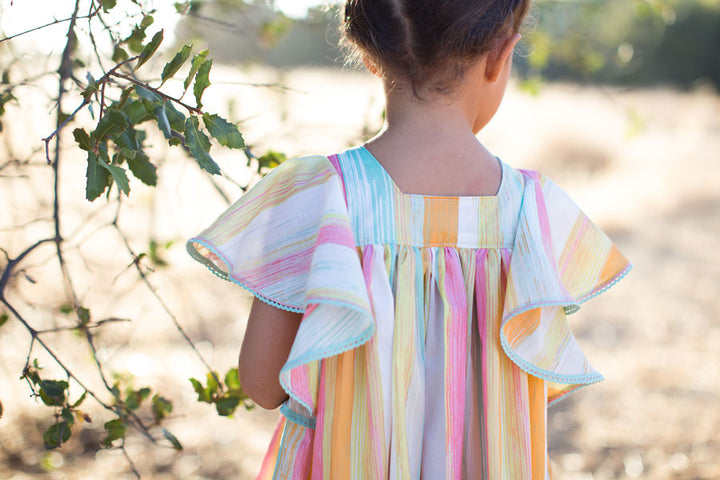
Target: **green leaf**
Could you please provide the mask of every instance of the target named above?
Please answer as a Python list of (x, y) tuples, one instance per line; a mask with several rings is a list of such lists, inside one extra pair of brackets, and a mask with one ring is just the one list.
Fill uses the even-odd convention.
[(91, 316), (90, 313), (89, 309), (86, 308), (81, 306), (77, 308), (77, 315), (81, 322), (81, 327), (87, 326), (90, 321)]
[(66, 381), (46, 380), (41, 380), (39, 383), (41, 400), (48, 406), (63, 406), (65, 402), (65, 391), (69, 385)]
[(191, 63), (191, 68), (184, 82), (184, 91), (188, 91), (187, 90), (190, 84), (197, 73), (200, 66), (204, 63), (206, 59), (209, 54), (209, 50), (205, 49), (194, 56)]
[(149, 112), (144, 106), (143, 102), (136, 100), (130, 100), (125, 105), (122, 110), (127, 116), (130, 124), (135, 125), (142, 123), (153, 118), (152, 112)]
[(71, 429), (67, 422), (59, 422), (49, 427), (43, 435), (43, 441), (46, 449), (52, 449), (60, 447), (63, 443), (68, 441), (71, 435)]
[(126, 50), (119, 46), (116, 46), (113, 51), (112, 57), (111, 58), (113, 62), (117, 63), (121, 63), (129, 59), (129, 55)]
[[(157, 50), (159, 46), (163, 40), (164, 30), (161, 30), (156, 33), (148, 44), (144, 48), (140, 54), (137, 64), (134, 69), (135, 71), (141, 66), (147, 62)], [(144, 23), (146, 18), (153, 18), (147, 15), (143, 20)]]
[(75, 420), (74, 416), (72, 412), (69, 408), (63, 408), (61, 411), (61, 417), (67, 422), (70, 427), (74, 424)]
[(72, 408), (76, 408), (80, 406), (86, 398), (88, 393), (87, 390), (83, 392), (83, 393), (79, 398), (79, 399), (72, 404)]
[(0, 314), (0, 327), (1, 327), (6, 323), (9, 318), (10, 317), (6, 314), (2, 314), (1, 316)]
[(163, 102), (163, 97), (149, 89), (139, 85), (136, 85), (134, 88), (139, 97), (143, 99), (147, 100), (151, 102)]
[(215, 162), (209, 155), (210, 142), (206, 135), (199, 129), (199, 122), (197, 116), (191, 116), (186, 119), (185, 126), (185, 140), (191, 154), (198, 162), (201, 168), (212, 174), (220, 174), (219, 166)]
[(139, 54), (144, 48), (142, 43), (146, 36), (144, 29), (139, 26), (136, 26), (128, 37), (123, 40), (127, 45), (130, 50), (134, 53)]
[(233, 414), (240, 402), (240, 398), (233, 396), (224, 396), (215, 402), (217, 413), (222, 416), (229, 416)]
[(104, 12), (108, 12), (108, 11), (116, 6), (116, 0), (100, 0), (100, 5), (101, 3)]
[(202, 104), (201, 100), (204, 90), (210, 85), (209, 76), (210, 68), (211, 70), (213, 59), (206, 59), (200, 66), (197, 72), (193, 88), (193, 92), (196, 100), (197, 108), (201, 108)]
[(123, 156), (133, 158), (137, 151), (140, 151), (142, 147), (138, 139), (138, 131), (131, 126), (130, 126), (113, 139)]
[(128, 165), (130, 170), (137, 179), (149, 186), (157, 186), (157, 167), (149, 161), (149, 157), (142, 152), (138, 151), (134, 151), (135, 155), (131, 158), (128, 157)]
[(21, 379), (27, 379), (31, 381), (35, 385), (40, 383), (41, 379), (39, 375), (38, 370), (43, 369), (39, 365), (37, 359), (33, 359), (33, 364), (34, 368), (30, 367), (25, 368), (21, 377)]
[(98, 158), (97, 154), (92, 151), (88, 151), (87, 167), (86, 174), (87, 181), (86, 184), (86, 199), (90, 201), (94, 200), (102, 194), (108, 186), (110, 174), (109, 174), (108, 170), (102, 167)]
[(228, 122), (218, 115), (205, 113), (203, 117), (204, 124), (210, 134), (222, 145), (231, 148), (242, 149), (245, 145), (244, 140), (236, 125)]
[(143, 29), (145, 29), (154, 23), (154, 17), (151, 15), (145, 15), (142, 20), (139, 26)]
[(84, 129), (80, 128), (73, 129), (73, 135), (76, 142), (82, 150), (86, 150), (87, 151), (93, 148), (91, 144), (90, 137)]
[(239, 378), (238, 368), (236, 367), (230, 369), (227, 373), (224, 380), (225, 384), (228, 388), (232, 390), (241, 388)]
[(211, 395), (215, 393), (220, 389), (220, 385), (216, 379), (218, 375), (214, 372), (208, 372), (207, 375), (207, 389)]
[(151, 389), (147, 387), (143, 387), (142, 389), (136, 390), (129, 388), (127, 392), (127, 396), (125, 402), (125, 406), (130, 410), (137, 410), (141, 405), (144, 400), (148, 398), (151, 392)]
[(162, 258), (159, 244), (152, 238), (149, 243), (148, 249), (148, 253), (151, 260), (154, 266), (161, 267), (167, 266), (167, 261)]
[(286, 155), (283, 153), (270, 150), (266, 154), (262, 156), (258, 159), (259, 167), (262, 169), (270, 169), (274, 168), (286, 160)]
[(193, 386), (194, 390), (198, 396), (198, 401), (208, 403), (212, 403), (212, 399), (200, 381), (194, 378), (190, 378), (189, 380)]
[(5, 106), (8, 102), (18, 100), (13, 96), (11, 92), (7, 91), (0, 94), (0, 115), (3, 115), (5, 112)]
[(167, 140), (172, 137), (171, 128), (166, 112), (165, 104), (164, 102), (153, 109), (153, 113), (157, 122), (159, 128)]
[(172, 402), (157, 394), (155, 394), (152, 399), (152, 410), (156, 420), (158, 422), (164, 418), (165, 418), (167, 414), (172, 412), (173, 408)]
[(176, 53), (172, 60), (165, 65), (162, 72), (161, 77), (161, 87), (165, 82), (166, 80), (174, 76), (182, 66), (186, 62), (190, 55), (192, 50), (192, 46), (186, 43), (179, 52)]
[(170, 123), (171, 128), (177, 131), (181, 131), (184, 129), (185, 115), (174, 107), (172, 102), (166, 102), (165, 104), (166, 114)]
[(111, 136), (121, 132), (128, 126), (127, 117), (120, 111), (112, 109), (107, 109), (102, 119), (98, 123), (95, 129), (91, 134), (92, 138), (98, 141), (101, 141), (109, 136)]
[(129, 195), (130, 190), (129, 181), (125, 170), (121, 167), (113, 165), (109, 165), (105, 160), (99, 158), (98, 162), (101, 166), (107, 170), (118, 187), (126, 196)]
[(99, 84), (88, 71), (86, 78), (88, 81), (88, 86), (81, 92), (81, 96), (83, 97), (86, 102), (89, 102), (91, 98), (99, 89)]
[(162, 428), (162, 432), (165, 438), (170, 441), (174, 449), (179, 451), (183, 449), (182, 445), (176, 437), (171, 432), (164, 428)]
[(107, 433), (107, 437), (102, 441), (103, 445), (110, 447), (113, 441), (124, 438), (127, 431), (127, 427), (122, 419), (118, 418), (107, 422), (103, 425)]

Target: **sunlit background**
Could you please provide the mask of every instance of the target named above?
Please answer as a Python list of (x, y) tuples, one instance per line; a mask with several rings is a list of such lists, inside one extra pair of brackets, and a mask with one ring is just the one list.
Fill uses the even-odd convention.
[[(636, 265), (629, 277), (570, 319), (579, 343), (606, 380), (572, 395), (549, 411), (550, 449), (554, 478), (567, 480), (652, 479), (720, 479), (720, 256), (720, 1), (714, 0), (537, 1), (516, 58), (514, 78), (498, 115), (478, 137), (494, 152), (515, 167), (539, 168), (567, 190)], [(381, 87), (371, 74), (345, 66), (337, 43), (338, 13), (324, 2), (211, 0), (178, 14), (174, 2), (155, 1), (151, 34), (163, 27), (166, 41), (150, 63), (156, 77), (178, 47), (191, 42), (195, 51), (208, 46), (215, 61), (205, 97), (206, 108), (237, 122), (253, 152), (281, 151), (290, 156), (336, 152), (370, 137), (382, 126), (383, 100)], [(62, 195), (68, 202), (65, 230), (76, 238), (69, 246), (69, 263), (85, 272), (75, 281), (97, 318), (119, 316), (133, 321), (111, 325), (98, 336), (98, 357), (137, 385), (154, 385), (175, 402), (167, 427), (184, 443), (184, 452), (150, 445), (141, 435), (128, 436), (127, 451), (147, 479), (254, 479), (276, 421), (278, 412), (238, 411), (233, 419), (219, 417), (210, 406), (198, 402), (187, 377), (205, 378), (205, 370), (156, 301), (131, 272), (117, 237), (101, 227), (114, 213), (102, 197), (90, 206), (84, 199), (85, 160), (68, 134), (63, 141), (67, 157)], [(240, 289), (213, 278), (184, 254), (184, 239), (199, 232), (228, 204), (217, 191), (235, 199), (249, 174), (239, 154), (219, 147), (212, 153), (227, 175), (213, 184), (176, 148), (168, 149), (159, 133), (147, 139), (163, 172), (156, 191), (133, 182), (123, 225), (137, 251), (145, 251), (148, 235), (162, 245), (163, 266), (153, 269), (150, 279), (209, 363), (222, 372), (234, 365), (242, 338), (249, 299)], [(0, 329), (0, 479), (77, 479), (134, 478), (121, 451), (100, 449), (105, 411), (86, 403), (92, 422), (79, 427), (68, 444), (50, 453), (43, 448), (42, 433), (54, 420), (45, 406), (30, 397), (27, 385), (19, 380), (31, 339), (12, 317)], [(55, 76), (35, 78), (14, 92), (19, 101), (6, 103), (0, 135), (0, 247), (12, 256), (45, 232), (52, 187), (41, 139), (53, 130), (52, 98), (57, 88)], [(56, 69), (68, 24), (60, 24), (0, 43), (0, 70), (11, 84)], [(49, 246), (15, 279), (11, 293), (37, 327), (57, 325), (57, 308), (66, 302)], [(70, 16), (74, 1), (0, 0), (0, 39)], [(72, 333), (48, 337), (92, 386), (99, 384), (88, 349)], [(90, 44), (78, 45), (84, 65), (77, 70), (101, 75)], [(58, 373), (49, 357), (37, 354), (48, 375)], [(75, 123), (92, 125), (91, 112), (83, 110)], [(181, 81), (169, 81), (165, 87), (170, 93), (182, 91)], [(112, 48), (108, 39), (97, 35), (100, 50)], [(117, 10), (107, 20), (120, 22), (125, 16)]]

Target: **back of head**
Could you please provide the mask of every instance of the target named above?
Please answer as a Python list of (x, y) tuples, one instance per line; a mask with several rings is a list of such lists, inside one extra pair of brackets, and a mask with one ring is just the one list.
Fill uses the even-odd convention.
[(498, 39), (518, 31), (530, 7), (530, 0), (346, 0), (344, 12), (344, 40), (357, 56), (363, 57), (372, 62), (384, 77), (396, 82), (401, 81), (408, 83), (418, 97), (424, 91), (446, 93), (451, 91), (460, 83), (467, 68), (490, 50)]

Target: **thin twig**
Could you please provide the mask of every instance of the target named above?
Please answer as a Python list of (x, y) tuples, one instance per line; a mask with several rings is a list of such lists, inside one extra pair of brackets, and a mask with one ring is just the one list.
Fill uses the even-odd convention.
[[(89, 97), (84, 99), (82, 103), (60, 124), (57, 127), (51, 134), (41, 140), (45, 143), (46, 157), (48, 164), (52, 163), (50, 159), (49, 150), (49, 142), (54, 138), (58, 137), (60, 132), (76, 115), (82, 108), (90, 103)], [(97, 81), (98, 84), (104, 86), (111, 75), (115, 74), (116, 70), (128, 63), (133, 61), (140, 57), (137, 55), (117, 64), (117, 65), (110, 70)], [(56, 105), (59, 107), (61, 98), (59, 95)], [(61, 95), (64, 90), (61, 86)], [(56, 149), (56, 158), (59, 153)], [(61, 84), (64, 82), (61, 79)], [(61, 110), (58, 108), (58, 113)]]
[[(50, 356), (57, 365), (64, 371), (67, 376), (73, 380), (85, 391), (100, 405), (107, 410), (119, 415), (118, 407), (110, 405), (105, 402), (93, 391), (82, 382), (79, 377), (72, 372), (47, 344), (38, 336), (39, 331), (31, 326), (25, 319), (4, 297), (0, 297), (0, 301), (10, 312), (26, 329), (30, 334), (32, 338), (31, 347), (36, 343), (40, 345)], [(134, 412), (127, 412), (122, 412), (127, 415), (127, 418), (137, 430), (155, 444), (158, 440), (153, 437), (148, 428)], [(30, 351), (25, 365), (29, 366)], [(112, 393), (112, 389), (108, 390)]]
[(9, 280), (12, 276), (15, 267), (30, 253), (42, 244), (55, 241), (55, 238), (45, 238), (38, 241), (28, 247), (16, 257), (12, 259), (9, 258), (0, 278), (0, 299), (4, 299), (4, 292)]
[(50, 135), (41, 140), (45, 143), (46, 157), (47, 163), (49, 166), (52, 162), (50, 158), (49, 151), (49, 143), (55, 136), (59, 134), (59, 131), (63, 129), (75, 116), (82, 108), (89, 104), (89, 99), (84, 99), (82, 103), (68, 116), (56, 128)]
[(108, 323), (125, 322), (131, 322), (131, 319), (119, 318), (112, 317), (110, 318), (104, 319), (85, 326), (80, 326), (78, 325), (66, 327), (59, 327), (47, 329), (40, 330), (36, 332), (39, 335), (50, 333), (54, 333), (68, 331), (66, 332), (88, 329), (86, 330), (98, 328)]
[(306, 95), (311, 94), (307, 91), (301, 90), (278, 83), (260, 83), (252, 82), (230, 81), (213, 81), (213, 85), (229, 85), (246, 86), (256, 88), (264, 88), (281, 90)]
[(133, 473), (137, 479), (141, 479), (141, 476), (134, 463), (126, 450), (123, 440), (123, 444), (120, 448)]
[(39, 26), (30, 29), (22, 32), (5, 37), (0, 39), (0, 43), (14, 39), (23, 35), (55, 25), (69, 21), (74, 22), (78, 19), (91, 18), (97, 14), (100, 8), (99, 6), (95, 11), (92, 12), (87, 15), (78, 17), (78, 16), (74, 14), (70, 17), (58, 20), (57, 19), (52, 22)]
[(202, 114), (202, 110), (200, 108), (191, 106), (185, 103), (179, 99), (172, 97), (162, 92), (158, 89), (150, 86), (145, 82), (140, 81), (135, 79), (130, 76), (118, 73), (113, 71), (109, 71), (108, 74), (110, 76), (121, 78), (134, 84), (142, 87), (158, 95), (167, 100), (174, 102), (183, 107), (189, 111), (198, 114)]
[(141, 267), (140, 263), (140, 259), (136, 254), (130, 245), (126, 236), (115, 222), (114, 227), (124, 244), (128, 252), (133, 259), (134, 266), (140, 277), (143, 282), (172, 321), (176, 328), (196, 355), (201, 362), (221, 386), (222, 384), (209, 364), (198, 350), (192, 340), (186, 332), (175, 315), (170, 309), (154, 287), (150, 282), (146, 274)]

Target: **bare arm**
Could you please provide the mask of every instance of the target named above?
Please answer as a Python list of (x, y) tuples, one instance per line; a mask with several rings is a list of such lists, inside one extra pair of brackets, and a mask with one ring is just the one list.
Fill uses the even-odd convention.
[(274, 409), (281, 405), (287, 398), (287, 394), (280, 385), (278, 377), (281, 367), (286, 361), (302, 318), (302, 314), (285, 311), (271, 306), (255, 298), (253, 302), (239, 358), (239, 377), (243, 389), (255, 403), (266, 409)]

